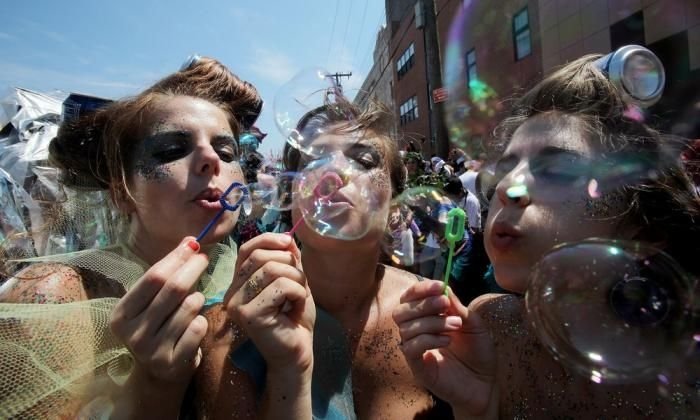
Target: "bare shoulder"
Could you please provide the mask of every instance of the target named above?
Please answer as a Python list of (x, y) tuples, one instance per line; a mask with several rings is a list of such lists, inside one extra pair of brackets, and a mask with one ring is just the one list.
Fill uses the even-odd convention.
[(75, 269), (67, 265), (58, 263), (33, 264), (22, 270), (9, 279), (0, 288), (0, 302), (11, 303), (65, 303), (84, 300), (88, 299), (81, 274)]
[(383, 265), (384, 274), (383, 278), (385, 282), (392, 284), (395, 287), (401, 289), (402, 292), (418, 282), (425, 280), (425, 278), (417, 274), (398, 268), (386, 265)]
[(496, 307), (505, 305), (510, 305), (515, 302), (516, 298), (515, 295), (494, 293), (489, 293), (477, 297), (471, 301), (468, 307), (470, 310), (478, 313), (487, 312), (494, 309)]

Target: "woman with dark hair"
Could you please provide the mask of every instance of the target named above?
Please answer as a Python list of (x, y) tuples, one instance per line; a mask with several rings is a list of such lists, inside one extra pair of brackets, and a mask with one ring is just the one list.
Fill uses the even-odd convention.
[[(671, 401), (662, 399), (654, 383), (618, 385), (597, 384), (606, 379), (594, 371), (588, 379), (574, 375), (553, 357), (536, 337), (537, 332), (526, 319), (523, 295), (536, 265), (555, 245), (578, 242), (592, 237), (633, 242), (641, 247), (652, 245), (673, 258), (692, 279), (700, 275), (699, 231), (700, 204), (668, 140), (636, 118), (628, 117), (629, 102), (599, 67), (598, 56), (584, 56), (550, 75), (517, 101), (510, 117), (503, 121), (497, 132), (506, 147), (495, 168), (495, 179), (485, 231), (485, 246), (493, 266), (497, 284), (513, 294), (481, 296), (465, 308), (451, 292), (444, 297), (441, 284), (429, 281), (414, 285), (403, 297), (393, 316), (403, 335), (401, 349), (418, 380), (443, 399), (450, 402), (455, 412), (465, 417), (615, 417), (670, 416)], [(589, 317), (595, 315), (597, 302), (591, 302)], [(587, 179), (593, 167), (601, 177)], [(604, 359), (606, 355), (587, 355), (593, 360)], [(640, 356), (629, 349), (629, 360)], [(631, 174), (624, 172), (630, 168), (643, 168)], [(575, 269), (585, 273), (585, 263)], [(595, 280), (608, 280), (600, 273)], [(607, 176), (614, 167), (617, 175)]]
[[(395, 142), (388, 133), (392, 115), (384, 109), (372, 107), (362, 112), (350, 103), (342, 102), (312, 111), (296, 125), (301, 136), (313, 144), (314, 156), (286, 145), (284, 159), (287, 170), (301, 173), (304, 169), (328, 167), (328, 173), (342, 172), (351, 166), (355, 172), (328, 198), (330, 207), (346, 210), (325, 220), (306, 220), (295, 233), (302, 246), (300, 252), (290, 249), (291, 238), (287, 235), (262, 234), (241, 247), (237, 276), (204, 342), (206, 357), (198, 383), (202, 403), (200, 415), (269, 418), (410, 418), (435, 415), (442, 419), (450, 414), (439, 413), (434, 398), (416, 383), (398, 350), (399, 332), (390, 315), (401, 294), (420, 279), (413, 274), (381, 264), (381, 243), (386, 233), (391, 198), (402, 190), (405, 180), (405, 171)], [(332, 233), (320, 234), (322, 222), (333, 226)], [(295, 207), (291, 218), (298, 223), (303, 214)], [(367, 201), (377, 204), (370, 211), (362, 210)], [(308, 284), (300, 279), (301, 268)]]
[[(199, 243), (192, 235), (201, 231), (222, 207), (219, 199), (233, 181), (244, 183), (238, 157), (238, 134), (254, 122), (262, 102), (254, 87), (240, 79), (218, 61), (197, 56), (181, 70), (166, 77), (133, 98), (123, 99), (63, 127), (50, 146), (50, 160), (61, 170), (66, 188), (108, 190), (126, 225), (120, 242), (108, 248), (41, 258), (6, 282), (0, 291), (2, 302), (2, 344), (9, 361), (21, 350), (23, 365), (3, 364), (2, 378), (14, 377), (18, 387), (3, 399), (4, 414), (34, 417), (75, 417), (82, 407), (85, 416), (88, 400), (117, 417), (177, 417), (188, 384), (201, 360), (200, 343), (207, 329), (207, 319), (200, 314), (206, 298), (226, 291), (236, 257), (235, 245), (221, 245), (236, 224), (238, 211), (226, 212)], [(113, 382), (123, 356), (130, 353), (134, 364), (121, 388)], [(38, 322), (56, 328), (40, 337)], [(63, 305), (15, 305), (19, 303), (59, 303)], [(46, 372), (48, 379), (36, 373)]]

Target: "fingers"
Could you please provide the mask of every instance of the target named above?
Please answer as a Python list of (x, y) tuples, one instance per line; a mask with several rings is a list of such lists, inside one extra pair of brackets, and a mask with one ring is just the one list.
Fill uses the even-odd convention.
[(445, 347), (449, 345), (451, 340), (450, 336), (429, 334), (422, 334), (400, 344), (401, 349), (409, 363), (417, 361), (422, 361), (424, 352), (434, 349)]
[(233, 293), (244, 285), (246, 281), (251, 278), (253, 274), (266, 264), (271, 262), (275, 262), (289, 266), (296, 267), (296, 258), (293, 253), (287, 250), (279, 251), (281, 250), (256, 249), (250, 253), (246, 261), (242, 262), (236, 273), (233, 283), (230, 288)]
[(431, 316), (413, 320), (399, 325), (400, 333), (403, 342), (408, 342), (414, 338), (425, 334), (434, 335), (438, 335), (461, 330), (463, 324), (460, 316)]
[(278, 278), (288, 278), (304, 286), (306, 282), (304, 274), (296, 267), (272, 261), (267, 263), (255, 273), (251, 277), (244, 285), (242, 289), (242, 293), (237, 294), (241, 304), (246, 304), (252, 300), (273, 282)]
[(425, 280), (415, 284), (403, 293), (400, 298), (400, 303), (408, 302), (425, 298), (430, 296), (434, 296), (444, 294), (444, 289), (443, 282), (436, 280)]
[(238, 254), (239, 261), (243, 262), (249, 259), (254, 251), (259, 250), (274, 250), (283, 251), (289, 249), (293, 242), (292, 238), (288, 235), (283, 234), (265, 233), (254, 238), (242, 245)]
[(167, 319), (192, 291), (201, 274), (208, 267), (208, 257), (203, 254), (197, 254), (191, 256), (166, 282), (151, 303), (142, 314), (137, 318), (142, 318), (146, 319), (149, 325), (149, 332), (154, 335)]
[(197, 315), (189, 324), (187, 328), (177, 342), (173, 351), (173, 361), (176, 363), (180, 362), (185, 366), (196, 368), (199, 364), (202, 358), (200, 344), (207, 333), (208, 323), (205, 317), (201, 315)]
[(439, 295), (411, 301), (397, 305), (393, 312), (394, 321), (398, 324), (417, 318), (433, 315), (443, 314), (447, 312), (450, 307), (450, 301), (448, 297), (443, 294), (439, 294)]
[(262, 291), (252, 300), (247, 304), (236, 307), (235, 311), (241, 321), (241, 325), (250, 325), (253, 329), (268, 326), (269, 319), (268, 315), (276, 316), (280, 311), (285, 302), (290, 302), (292, 306), (288, 313), (290, 316), (302, 312), (307, 295), (307, 291), (305, 287), (297, 281), (288, 278), (280, 277)]
[(158, 331), (156, 336), (156, 340), (163, 343), (165, 347), (174, 348), (176, 344), (194, 318), (199, 314), (205, 302), (205, 296), (201, 293), (195, 292), (185, 298), (173, 314), (169, 317)]
[(306, 288), (306, 280), (303, 272), (293, 266), (275, 261), (272, 261), (267, 263), (250, 277), (248, 281), (237, 290), (227, 304), (227, 307), (231, 309), (245, 305), (252, 301), (278, 279), (285, 278), (293, 281), (299, 284), (302, 288)]
[(192, 243), (197, 244), (192, 237), (186, 237), (178, 246), (161, 260), (154, 264), (125, 296), (120, 301), (115, 310), (116, 318), (132, 319), (139, 315), (151, 302), (174, 272), (196, 253), (194, 247), (189, 245)]

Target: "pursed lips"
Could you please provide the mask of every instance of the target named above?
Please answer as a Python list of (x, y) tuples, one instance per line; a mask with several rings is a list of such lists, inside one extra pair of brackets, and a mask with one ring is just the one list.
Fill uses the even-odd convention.
[(509, 223), (501, 221), (494, 222), (490, 231), (489, 239), (494, 248), (502, 252), (512, 249), (523, 235), (521, 231), (513, 225)]
[(199, 193), (192, 201), (199, 206), (204, 208), (208, 210), (218, 210), (223, 207), (220, 201), (221, 196), (222, 197), (223, 193), (220, 189), (216, 188), (207, 188)]

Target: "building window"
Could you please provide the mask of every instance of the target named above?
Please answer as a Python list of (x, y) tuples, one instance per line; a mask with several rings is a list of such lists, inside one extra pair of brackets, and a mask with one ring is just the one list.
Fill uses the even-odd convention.
[(415, 50), (414, 43), (411, 43), (398, 60), (396, 64), (397, 68), (398, 79), (401, 79), (410, 69), (414, 65), (414, 60)]
[(417, 98), (418, 97), (414, 96), (410, 98), (400, 106), (400, 124), (403, 125), (418, 118), (418, 107)]
[(472, 48), (471, 50), (467, 52), (466, 56), (467, 82), (467, 86), (471, 86), (471, 84), (477, 80), (477, 76), (476, 59), (475, 49)]
[(531, 54), (531, 37), (529, 23), (528, 8), (527, 7), (515, 14), (513, 21), (513, 35), (515, 50), (515, 58), (517, 61)]

